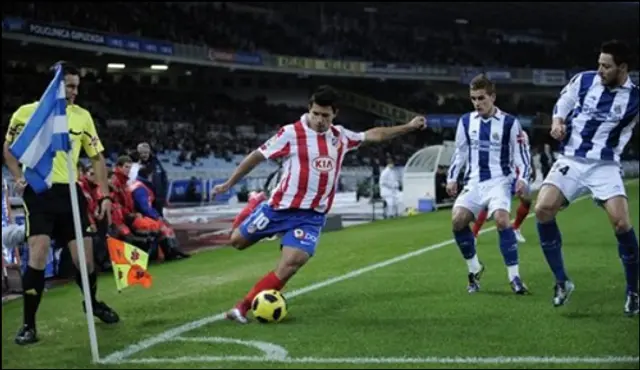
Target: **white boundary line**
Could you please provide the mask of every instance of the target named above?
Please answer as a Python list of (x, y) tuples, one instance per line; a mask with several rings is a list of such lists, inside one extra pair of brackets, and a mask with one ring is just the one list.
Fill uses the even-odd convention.
[(116, 363), (121, 364), (154, 364), (161, 363), (174, 364), (194, 362), (204, 363), (225, 362), (244, 362), (304, 364), (354, 364), (358, 365), (371, 364), (602, 364), (625, 363), (636, 363), (640, 361), (639, 357), (623, 356), (591, 357), (537, 357), (533, 356), (523, 357), (398, 357), (356, 357), (332, 358), (302, 357), (272, 358), (264, 356), (199, 356), (189, 357), (185, 356), (176, 358), (154, 358), (126, 359)]
[[(104, 364), (131, 363), (137, 363), (142, 360), (153, 362), (172, 362), (178, 359), (157, 359), (151, 358), (135, 360), (127, 358), (160, 343), (170, 340), (182, 334), (212, 323), (224, 320), (225, 312), (187, 323), (131, 345), (120, 351), (114, 352), (99, 361)], [(409, 259), (454, 243), (454, 238), (449, 240), (436, 244), (358, 269), (348, 273), (313, 284), (286, 294), (288, 299), (320, 289), (361, 275), (367, 272), (379, 269)], [(459, 361), (468, 361), (456, 363), (464, 363), (482, 362), (482, 359), (496, 361), (496, 359), (507, 359), (502, 363), (516, 363), (508, 360), (519, 359), (526, 363), (532, 359), (542, 359), (540, 363), (544, 362), (544, 359), (556, 359), (554, 363), (566, 363), (567, 359), (579, 361), (580, 357), (498, 357), (468, 358), (458, 357)], [(222, 357), (184, 357), (182, 358), (194, 360), (198, 358), (206, 358), (210, 361), (259, 361), (263, 361), (265, 357), (239, 356), (224, 356)], [(626, 360), (621, 362), (639, 362), (639, 357), (609, 357), (600, 357), (582, 358), (604, 363), (617, 358)], [(346, 359), (316, 359), (309, 357), (309, 362), (323, 360), (339, 360), (343, 361)], [(496, 226), (483, 229), (480, 233), (492, 232)], [(439, 363), (431, 361), (439, 359), (439, 357), (426, 358), (427, 363)], [(574, 201), (573, 203), (586, 199), (588, 196), (582, 196)], [(288, 358), (285, 361), (299, 361), (303, 359)], [(530, 218), (535, 215), (531, 213), (526, 218)], [(352, 362), (356, 363), (376, 363), (374, 362)], [(449, 358), (441, 357), (443, 361)], [(454, 363), (456, 362), (440, 362), (444, 363)]]

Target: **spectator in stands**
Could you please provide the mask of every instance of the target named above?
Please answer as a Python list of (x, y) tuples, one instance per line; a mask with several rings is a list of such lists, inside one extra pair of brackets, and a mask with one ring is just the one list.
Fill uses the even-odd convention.
[[(150, 224), (154, 223), (153, 228), (156, 224), (160, 227), (161, 237), (159, 241), (160, 246), (164, 255), (166, 260), (178, 259), (190, 257), (191, 256), (181, 251), (173, 230), (159, 212), (153, 206), (155, 197), (151, 182), (153, 168), (144, 166), (139, 169), (137, 180), (129, 187), (131, 198), (133, 201), (135, 211), (140, 213), (143, 217), (144, 222)], [(135, 219), (140, 221), (140, 218)]]
[(103, 271), (108, 269), (111, 265), (106, 242), (107, 233), (109, 226), (107, 218), (99, 219), (99, 200), (102, 196), (100, 188), (96, 182), (95, 175), (93, 168), (89, 166), (85, 167), (79, 164), (78, 169), (79, 184), (87, 201), (87, 212), (90, 223), (91, 231), (90, 237), (93, 239), (94, 261)]
[(79, 184), (87, 203), (87, 213), (91, 230), (94, 234), (97, 230), (97, 227), (95, 218), (97, 207), (97, 203), (93, 199), (100, 199), (91, 193), (97, 191), (94, 187), (90, 186), (88, 179), (86, 177), (87, 169), (82, 162), (78, 162), (77, 171), (78, 184)]
[(132, 184), (139, 176), (139, 169), (143, 166), (151, 171), (151, 188), (156, 196), (152, 207), (161, 215), (163, 215), (163, 209), (166, 203), (166, 195), (168, 188), (168, 178), (165, 170), (161, 163), (156, 156), (151, 153), (151, 148), (149, 144), (144, 142), (137, 145), (137, 151), (139, 158), (139, 162), (133, 165), (129, 178), (130, 179), (129, 184)]
[(111, 196), (114, 200), (112, 208), (112, 224), (109, 231), (109, 235), (115, 238), (137, 246), (147, 251), (151, 242), (155, 239), (155, 235), (149, 234), (151, 233), (139, 232), (134, 234), (126, 222), (125, 209), (117, 200), (121, 198), (120, 195), (115, 186), (119, 181), (116, 177), (116, 172), (112, 170), (109, 172), (109, 176), (111, 191)]
[(445, 166), (439, 165), (435, 176), (436, 190), (435, 189), (436, 201), (437, 204), (443, 203), (443, 201), (449, 197), (446, 191), (447, 179), (447, 167)]
[(186, 202), (197, 203), (201, 201), (202, 199), (202, 194), (198, 191), (197, 186), (202, 182), (194, 176), (192, 176), (189, 182), (186, 190), (185, 197)]
[[(112, 213), (112, 235), (117, 238), (134, 244), (145, 250), (149, 250), (150, 246), (150, 240), (161, 239), (161, 225), (152, 219), (145, 217), (141, 214), (136, 212), (134, 204), (127, 184), (132, 171), (133, 161), (129, 156), (120, 156), (115, 164), (111, 181), (111, 186), (113, 187), (112, 196), (116, 205), (115, 209)], [(165, 255), (158, 256), (163, 259)]]
[(550, 145), (545, 143), (541, 145), (540, 156), (541, 171), (544, 179), (547, 175), (549, 173), (552, 166), (555, 161), (555, 157), (551, 148)]

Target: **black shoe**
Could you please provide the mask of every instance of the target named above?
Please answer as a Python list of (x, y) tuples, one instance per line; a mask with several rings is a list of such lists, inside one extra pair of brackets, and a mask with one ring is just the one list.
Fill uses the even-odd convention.
[(19, 345), (25, 345), (35, 343), (39, 341), (37, 337), (35, 328), (32, 328), (26, 325), (24, 325), (17, 334), (15, 338), (15, 343)]
[(180, 248), (176, 239), (174, 238), (165, 238), (160, 246), (163, 247), (163, 251), (165, 256), (165, 260), (169, 261), (189, 258), (192, 257), (188, 254), (183, 252)]
[(630, 316), (630, 317), (638, 315), (640, 312), (640, 301), (638, 293), (632, 292), (628, 292), (624, 308), (624, 311), (625, 315)]
[[(96, 301), (92, 307), (94, 316), (99, 318), (103, 322), (107, 324), (112, 324), (119, 323), (120, 319), (117, 313), (103, 302)], [(84, 313), (86, 311), (85, 302), (83, 300), (82, 304)]]
[(480, 262), (481, 268), (477, 273), (469, 273), (468, 276), (468, 284), (467, 289), (468, 293), (475, 293), (479, 291), (480, 290), (480, 286), (479, 282), (485, 269), (485, 266), (481, 263)]

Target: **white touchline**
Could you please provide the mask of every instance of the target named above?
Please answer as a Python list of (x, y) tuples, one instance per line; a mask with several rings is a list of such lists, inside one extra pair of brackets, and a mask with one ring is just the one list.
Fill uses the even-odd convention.
[[(211, 316), (200, 319), (169, 330), (152, 337), (131, 345), (123, 350), (114, 352), (100, 361), (102, 363), (120, 363), (128, 357), (147, 349), (155, 345), (166, 341), (185, 333), (214, 322), (224, 320), (225, 314), (221, 313), (216, 315)], [(308, 293), (358, 276), (370, 271), (376, 270), (426, 253), (454, 243), (454, 238), (446, 241), (411, 252), (377, 263), (355, 270), (349, 273), (319, 282), (300, 289), (295, 290), (286, 294), (287, 299), (300, 295)], [(496, 229), (496, 226), (483, 229), (480, 233), (490, 232)], [(582, 196), (574, 201), (574, 203), (587, 198), (587, 196)], [(528, 218), (533, 217), (533, 212), (526, 217)], [(170, 363), (170, 358), (165, 360)], [(230, 362), (233, 357), (229, 356)], [(126, 360), (127, 363), (132, 360)]]
[(337, 358), (303, 357), (272, 358), (261, 356), (184, 356), (175, 358), (155, 358), (125, 359), (117, 363), (122, 364), (152, 364), (161, 363), (172, 364), (197, 362), (202, 363), (225, 362), (291, 363), (308, 364), (314, 363), (323, 364), (331, 363), (338, 364), (465, 364), (602, 364), (625, 363), (636, 363), (640, 360), (638, 357), (624, 356), (584, 357), (538, 357), (532, 356), (510, 357), (394, 357), (349, 357)]

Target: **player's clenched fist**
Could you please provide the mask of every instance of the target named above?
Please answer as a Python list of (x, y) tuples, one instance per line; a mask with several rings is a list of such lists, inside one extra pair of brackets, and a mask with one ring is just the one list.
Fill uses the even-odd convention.
[(415, 116), (408, 124), (408, 125), (417, 130), (418, 129), (425, 129), (427, 126), (426, 118), (423, 116)]
[(230, 185), (226, 183), (222, 183), (224, 184), (219, 184), (215, 186), (214, 187), (212, 190), (212, 197), (216, 197), (218, 195), (226, 192), (230, 189)]
[(449, 195), (453, 197), (457, 196), (458, 189), (458, 185), (457, 182), (448, 182), (446, 186), (446, 190)]
[(554, 120), (551, 129), (550, 134), (554, 139), (558, 140), (562, 140), (565, 138), (566, 132), (566, 124), (560, 121)]

